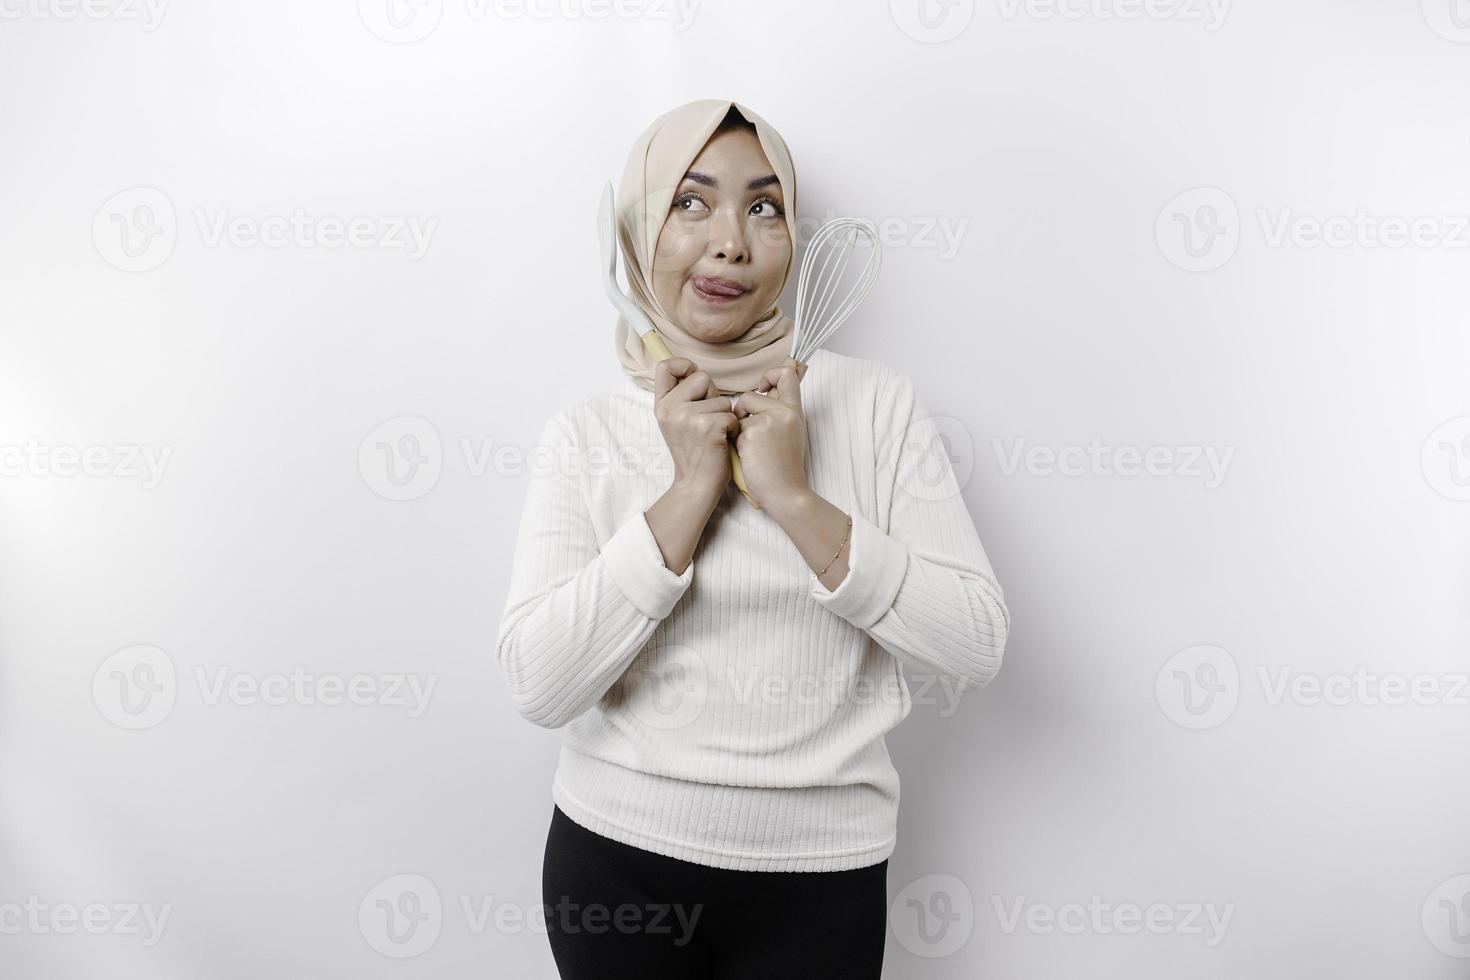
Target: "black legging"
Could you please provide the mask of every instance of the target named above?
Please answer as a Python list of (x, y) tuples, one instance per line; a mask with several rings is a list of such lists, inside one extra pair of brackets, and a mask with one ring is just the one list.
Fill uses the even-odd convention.
[(697, 980), (783, 980), (787, 978), (879, 980), (884, 950), (887, 910), (886, 861), (854, 870), (827, 872), (758, 872), (721, 869), (661, 855), (606, 838), (579, 825), (554, 806), (544, 859), (542, 887), (549, 941), (562, 980), (615, 980), (619, 978)]

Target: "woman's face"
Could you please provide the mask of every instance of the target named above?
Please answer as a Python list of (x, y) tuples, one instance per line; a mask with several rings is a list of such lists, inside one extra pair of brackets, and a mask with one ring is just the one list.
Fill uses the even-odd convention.
[(705, 342), (718, 343), (738, 337), (777, 301), (793, 247), (786, 224), (783, 191), (755, 133), (741, 127), (717, 134), (702, 149), (675, 190), (670, 210), (657, 242), (651, 273), (655, 297), (664, 311), (689, 334)]

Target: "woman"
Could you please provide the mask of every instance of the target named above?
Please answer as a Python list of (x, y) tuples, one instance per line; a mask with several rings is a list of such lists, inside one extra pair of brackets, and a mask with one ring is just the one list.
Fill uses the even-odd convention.
[[(564, 729), (542, 879), (549, 936), (561, 977), (877, 977), (886, 929), (886, 869), (895, 842), (899, 782), (883, 739), (911, 709), (904, 673), (965, 690), (984, 686), (999, 668), (1009, 623), (1003, 598), (940, 443), (907, 375), (875, 362), (819, 350), (802, 374), (790, 358), (792, 322), (776, 305), (793, 265), (797, 184), (785, 141), (764, 120), (738, 103), (701, 99), (656, 119), (633, 146), (618, 194), (619, 231), (634, 300), (649, 314), (674, 356), (657, 362), (625, 321), (618, 320), (615, 346), (626, 375), (617, 390), (569, 405), (549, 420), (540, 439), (551, 463), (528, 490), (496, 652), (521, 714), (542, 727)], [(731, 484), (731, 435), (756, 509)]]

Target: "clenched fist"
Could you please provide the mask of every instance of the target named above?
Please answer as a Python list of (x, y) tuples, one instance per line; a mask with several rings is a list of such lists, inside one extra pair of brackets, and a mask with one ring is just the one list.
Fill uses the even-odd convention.
[(689, 358), (671, 357), (656, 364), (654, 414), (673, 459), (675, 471), (674, 485), (681, 488), (704, 489), (715, 495), (722, 494), (731, 477), (728, 436), (740, 431), (741, 424), (731, 409), (731, 398), (720, 393), (707, 372), (699, 370)]
[(788, 360), (787, 364), (767, 372), (756, 389), (738, 395), (735, 415), (739, 425), (736, 443), (746, 482), (752, 496), (766, 509), (778, 512), (785, 506), (810, 494), (806, 465), (806, 423), (800, 397), (800, 374), (796, 362)]

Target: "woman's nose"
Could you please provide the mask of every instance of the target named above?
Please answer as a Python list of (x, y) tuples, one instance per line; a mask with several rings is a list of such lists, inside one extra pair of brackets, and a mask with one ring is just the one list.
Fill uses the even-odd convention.
[(739, 216), (731, 213), (725, 213), (724, 217), (716, 219), (711, 230), (710, 249), (711, 256), (733, 262), (743, 262), (749, 260), (748, 246), (745, 240), (744, 231)]

